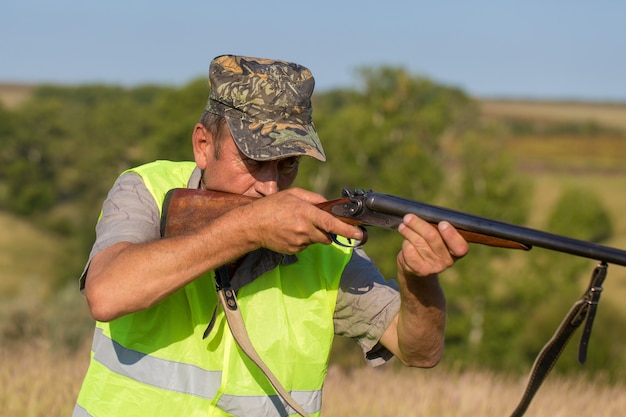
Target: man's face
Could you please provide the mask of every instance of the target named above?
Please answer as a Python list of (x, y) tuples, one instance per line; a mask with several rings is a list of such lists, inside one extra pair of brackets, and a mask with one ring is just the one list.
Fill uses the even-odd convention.
[(218, 158), (212, 146), (207, 147), (206, 164), (204, 183), (208, 189), (258, 197), (270, 195), (290, 187), (297, 175), (300, 160), (299, 156), (286, 158), (270, 161), (258, 161), (250, 159), (240, 152), (233, 140), (228, 129), (224, 129), (222, 134), (226, 135), (221, 142)]

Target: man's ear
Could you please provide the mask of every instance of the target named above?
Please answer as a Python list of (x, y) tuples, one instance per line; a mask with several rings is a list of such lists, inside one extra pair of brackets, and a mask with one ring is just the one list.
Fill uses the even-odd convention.
[(196, 123), (192, 136), (192, 142), (195, 161), (197, 166), (202, 170), (206, 169), (209, 156), (214, 154), (214, 141), (211, 133), (200, 123)]

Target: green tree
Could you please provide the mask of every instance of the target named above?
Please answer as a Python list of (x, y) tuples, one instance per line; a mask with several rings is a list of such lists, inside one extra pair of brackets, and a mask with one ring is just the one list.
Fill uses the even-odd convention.
[(152, 113), (155, 123), (152, 139), (149, 146), (153, 147), (152, 152), (155, 159), (186, 160), (192, 160), (193, 158), (191, 138), (194, 126), (198, 123), (205, 106), (209, 93), (209, 89), (205, 79), (198, 79), (178, 89), (169, 89), (162, 91), (158, 99), (154, 104), (154, 109)]
[(548, 229), (556, 233), (570, 236), (576, 238), (598, 243), (607, 240), (612, 237), (613, 231), (613, 226), (610, 215), (595, 192), (591, 190), (578, 187), (568, 187), (562, 194), (551, 214), (547, 225)]

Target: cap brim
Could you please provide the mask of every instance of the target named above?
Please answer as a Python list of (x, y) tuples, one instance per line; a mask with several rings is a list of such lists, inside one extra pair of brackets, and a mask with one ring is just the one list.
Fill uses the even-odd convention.
[(313, 123), (305, 125), (301, 124), (279, 123), (262, 123), (245, 121), (237, 118), (225, 117), (234, 140), (240, 151), (249, 158), (261, 161), (278, 159), (293, 156), (309, 156), (321, 161), (325, 161), (326, 157)]

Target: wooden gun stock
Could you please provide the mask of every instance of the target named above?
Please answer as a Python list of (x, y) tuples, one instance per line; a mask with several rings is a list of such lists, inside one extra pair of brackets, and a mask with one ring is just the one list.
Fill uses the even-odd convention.
[(208, 224), (214, 219), (237, 207), (248, 204), (256, 200), (256, 198), (247, 196), (207, 190), (178, 188), (168, 191), (165, 197), (162, 212), (160, 228), (162, 237), (171, 237), (181, 235), (190, 232)]

